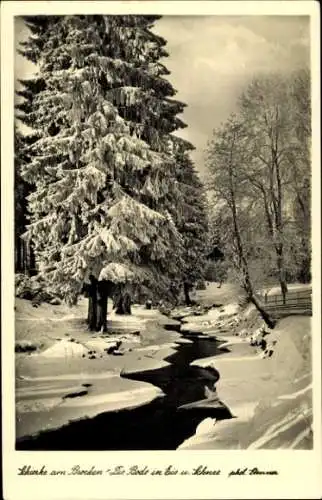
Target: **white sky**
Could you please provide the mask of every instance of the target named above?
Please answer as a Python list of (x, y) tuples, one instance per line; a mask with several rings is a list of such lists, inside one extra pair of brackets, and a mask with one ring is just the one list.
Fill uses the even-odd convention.
[[(191, 141), (197, 149), (192, 154), (197, 168), (201, 174), (205, 172), (204, 163), (204, 151), (213, 129), (219, 125), (234, 110), (237, 98), (254, 74), (265, 72), (279, 71), (285, 73), (300, 67), (309, 66), (309, 17), (301, 16), (216, 16), (165, 16), (156, 23), (154, 30), (168, 41), (166, 48), (170, 56), (162, 61), (171, 72), (168, 78), (178, 92), (175, 98), (184, 102), (188, 105), (182, 117), (188, 126), (178, 134)], [(16, 60), (16, 77), (21, 78), (32, 73), (33, 67), (17, 55)], [(22, 23), (19, 19), (16, 25), (16, 40), (21, 39), (25, 32)]]

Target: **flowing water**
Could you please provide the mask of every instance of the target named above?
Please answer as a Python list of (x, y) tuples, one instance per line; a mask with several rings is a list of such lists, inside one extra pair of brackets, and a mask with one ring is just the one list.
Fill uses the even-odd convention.
[(57, 430), (43, 432), (32, 438), (25, 438), (17, 443), (17, 449), (22, 450), (174, 450), (186, 439), (193, 435), (198, 424), (205, 418), (210, 417), (219, 419), (232, 418), (229, 410), (219, 402), (212, 407), (197, 407), (189, 409), (179, 408), (180, 406), (205, 399), (205, 386), (212, 390), (219, 376), (218, 372), (189, 365), (194, 359), (212, 356), (220, 354), (217, 341), (209, 338), (204, 339), (186, 335), (194, 343), (186, 344), (178, 344), (175, 353), (165, 360), (171, 365), (158, 369), (132, 374), (125, 377), (150, 383), (161, 388), (165, 396), (145, 405), (132, 409), (104, 413), (92, 418), (73, 422)]

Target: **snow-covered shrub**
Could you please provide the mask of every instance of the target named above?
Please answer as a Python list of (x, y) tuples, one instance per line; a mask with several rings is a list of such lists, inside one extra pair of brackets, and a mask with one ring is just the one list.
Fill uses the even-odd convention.
[(265, 337), (272, 331), (265, 325), (267, 324), (264, 324), (256, 330), (250, 337), (249, 339), (250, 345), (254, 346), (258, 346), (265, 350), (267, 349), (268, 343), (266, 339), (263, 337)]
[(38, 276), (31, 277), (27, 275), (21, 274), (15, 274), (15, 295), (20, 298), (28, 300), (32, 300), (36, 304), (40, 304), (41, 302), (45, 302), (52, 303), (54, 299), (57, 305), (57, 298), (50, 290), (46, 282)]
[(243, 328), (238, 334), (239, 337), (243, 338), (247, 337), (248, 334), (247, 329)]
[(33, 293), (31, 281), (30, 277), (26, 275), (22, 274), (16, 274), (15, 277), (15, 295), (20, 298), (31, 300), (33, 297)]
[(39, 343), (26, 340), (20, 340), (15, 343), (15, 352), (18, 353), (24, 353), (28, 352), (30, 353), (36, 351), (41, 347), (42, 347), (42, 344)]

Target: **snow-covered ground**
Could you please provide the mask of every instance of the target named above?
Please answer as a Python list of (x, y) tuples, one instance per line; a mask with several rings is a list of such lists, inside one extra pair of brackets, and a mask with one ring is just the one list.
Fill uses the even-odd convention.
[(108, 325), (110, 331), (106, 334), (86, 332), (84, 320), (86, 313), (87, 301), (81, 300), (78, 306), (71, 309), (64, 305), (50, 306), (45, 303), (34, 309), (29, 301), (16, 299), (16, 346), (23, 346), (26, 342), (37, 349), (32, 352), (16, 353), (16, 388), (17, 438), (28, 435), (35, 434), (41, 430), (58, 428), (70, 421), (94, 416), (103, 412), (135, 407), (146, 404), (164, 395), (161, 390), (148, 383), (124, 379), (120, 375), (156, 369), (169, 365), (164, 359), (174, 353), (177, 339), (183, 341), (177, 332), (163, 330), (163, 325), (179, 323), (164, 316), (155, 310), (147, 310), (140, 306), (134, 306), (132, 317), (116, 316), (110, 311)]
[(187, 316), (182, 319), (183, 324), (181, 328), (181, 332), (200, 332), (207, 333), (208, 331), (218, 327), (221, 322), (227, 322), (227, 319), (232, 318), (234, 315), (235, 317), (240, 309), (237, 303), (233, 303), (224, 306), (211, 309), (206, 313), (201, 315), (195, 316)]
[(207, 421), (196, 430), (196, 434), (181, 444), (180, 449), (259, 449), (294, 448), (307, 449), (312, 447), (312, 398), (311, 343), (311, 325), (309, 317), (289, 317), (280, 321), (275, 330), (270, 334), (276, 341), (276, 346), (272, 357), (262, 359), (257, 349), (249, 345), (246, 338), (233, 341), (231, 337), (220, 336), (227, 342), (223, 346), (230, 348), (230, 353), (194, 361), (191, 365), (204, 367), (212, 366), (221, 374), (216, 386), (219, 398), (228, 406), (235, 418), (223, 421)]
[[(289, 284), (287, 285), (288, 289), (289, 292), (294, 291), (298, 292), (303, 291), (310, 290), (313, 286), (310, 284), (292, 283), (294, 284)], [(275, 285), (277, 286), (273, 286), (266, 289), (261, 292), (264, 295), (266, 292), (268, 296), (279, 295), (281, 294), (281, 289), (279, 285)]]
[[(70, 309), (66, 305), (52, 306), (44, 304), (34, 309), (29, 301), (16, 299), (16, 346), (34, 345), (35, 351), (16, 352), (17, 437), (36, 434), (41, 430), (57, 428), (68, 422), (94, 416), (104, 412), (136, 407), (163, 397), (162, 390), (148, 383), (126, 379), (120, 376), (164, 367), (170, 364), (166, 360), (180, 344), (192, 342), (175, 331), (166, 331), (164, 326), (176, 328), (180, 322), (168, 318), (155, 310), (147, 310), (141, 306), (134, 306), (132, 317), (122, 317), (109, 313), (109, 332), (105, 334), (86, 332), (84, 319), (86, 315), (87, 301), (82, 299), (77, 307)], [(181, 449), (312, 448), (311, 331), (310, 317), (301, 316), (284, 318), (266, 338), (274, 348), (273, 356), (264, 359), (259, 348), (249, 344), (250, 337), (262, 323), (252, 305), (243, 311), (237, 304), (239, 290), (230, 285), (223, 285), (220, 289), (213, 283), (207, 289), (196, 293), (196, 299), (204, 305), (217, 304), (204, 314), (194, 315), (192, 308), (180, 308), (172, 313), (174, 318), (181, 318), (183, 331), (192, 332), (197, 338), (201, 333), (221, 339), (221, 348), (228, 351), (219, 355), (193, 361), (191, 366), (214, 367), (214, 404), (218, 404), (218, 396), (236, 418), (225, 420), (206, 419), (198, 425), (195, 434), (180, 445)], [(211, 395), (199, 404), (212, 405)], [(190, 404), (191, 409), (198, 407), (198, 402)], [(184, 408), (187, 416), (190, 410), (189, 404)]]
[(213, 282), (209, 282), (205, 290), (199, 290), (195, 292), (195, 298), (197, 302), (202, 304), (208, 306), (215, 304), (221, 304), (226, 305), (235, 302), (236, 298), (241, 293), (241, 289), (238, 285), (229, 283), (224, 283), (220, 288), (218, 283)]

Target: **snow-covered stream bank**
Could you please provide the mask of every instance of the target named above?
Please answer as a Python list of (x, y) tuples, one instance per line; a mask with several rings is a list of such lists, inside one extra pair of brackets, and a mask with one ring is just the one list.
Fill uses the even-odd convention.
[[(260, 350), (250, 344), (248, 336), (260, 323), (253, 313), (238, 311), (238, 307), (230, 304), (225, 307), (212, 307), (208, 313), (191, 315), (191, 311), (174, 312), (172, 320), (155, 311), (146, 311), (142, 308), (135, 309), (127, 334), (119, 324), (118, 334), (103, 336), (69, 332), (66, 339), (53, 341), (41, 352), (35, 355), (17, 354), (17, 425), (18, 449), (64, 450), (215, 449), (275, 448), (298, 448), (307, 449), (312, 447), (312, 405), (311, 396), (310, 317), (285, 318), (268, 337), (275, 351), (273, 356), (263, 359)], [(106, 353), (106, 343), (114, 343), (115, 355)], [(117, 347), (117, 338), (123, 338), (121, 348)], [(59, 359), (57, 352), (64, 355)]]
[(268, 357), (263, 357), (263, 352), (250, 345), (248, 339), (234, 336), (230, 332), (219, 335), (225, 343), (221, 345), (230, 351), (221, 356), (207, 357), (192, 361), (191, 366), (208, 368), (214, 366), (221, 375), (216, 385), (219, 397), (229, 408), (234, 418), (220, 422), (209, 418), (202, 422), (193, 436), (180, 445), (180, 449), (311, 449), (313, 445), (313, 436), (311, 342), (311, 323), (309, 317), (299, 316), (290, 317), (281, 320), (274, 331), (268, 335), (268, 342), (274, 345), (274, 353)]
[[(87, 450), (175, 449), (186, 439), (192, 435), (201, 421), (208, 417), (220, 419), (230, 417), (230, 411), (214, 396), (210, 405), (193, 408), (186, 412), (180, 406), (206, 399), (205, 387), (213, 391), (218, 375), (202, 368), (189, 366), (190, 361), (201, 356), (214, 356), (217, 351), (217, 342), (212, 339), (196, 339), (189, 342), (179, 339), (177, 344), (150, 346), (155, 350), (168, 354), (172, 351), (164, 360), (164, 366), (147, 368), (141, 371), (138, 367), (122, 371), (121, 378), (117, 379), (115, 375), (110, 374), (95, 380), (91, 379), (92, 384), (104, 385), (109, 381), (116, 385), (129, 384), (144, 384), (140, 388), (131, 390), (132, 404), (127, 390), (124, 395), (122, 405), (122, 391), (115, 400), (115, 393), (88, 397), (88, 408), (84, 417), (84, 400), (91, 388), (85, 386), (82, 393), (77, 393), (77, 383), (73, 388), (75, 397), (65, 399), (55, 410), (55, 429), (39, 432), (33, 436), (18, 440), (18, 449)], [(151, 350), (148, 346), (136, 350), (148, 356)], [(63, 425), (67, 414), (73, 422)], [(83, 415), (80, 419), (75, 418), (78, 411), (82, 411)], [(103, 405), (98, 412), (97, 404)], [(145, 400), (150, 396), (151, 402)], [(30, 414), (33, 418), (33, 426), (35, 415)], [(113, 396), (115, 408), (112, 406)], [(105, 405), (110, 402), (109, 408)]]
[[(17, 354), (17, 389), (16, 393), (17, 425), (17, 449), (92, 449), (175, 449), (187, 438), (193, 434), (198, 424), (208, 416), (219, 419), (230, 417), (229, 411), (213, 393), (210, 406), (191, 409), (188, 413), (180, 406), (206, 399), (205, 386), (212, 392), (218, 376), (213, 370), (209, 371), (199, 367), (190, 367), (189, 363), (197, 358), (216, 355), (219, 346), (214, 339), (179, 334), (180, 322), (166, 317), (155, 311), (146, 311), (142, 308), (135, 310), (134, 316), (126, 323), (127, 334), (116, 321), (113, 330), (120, 330), (119, 334), (93, 335), (83, 332), (56, 339), (39, 352), (30, 354)], [(117, 343), (117, 339), (122, 339), (122, 345), (115, 355), (106, 353), (106, 346)], [(140, 327), (140, 335), (129, 332)]]

